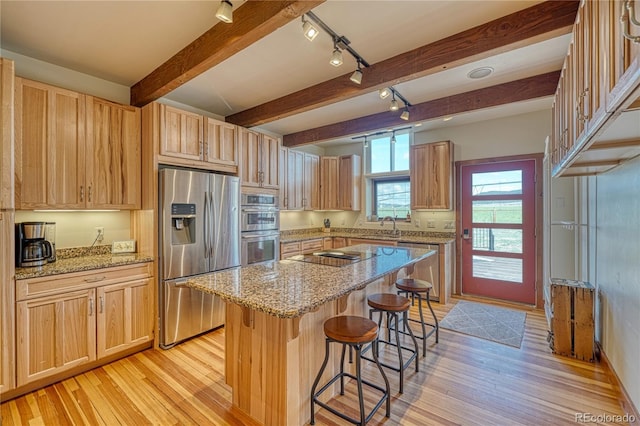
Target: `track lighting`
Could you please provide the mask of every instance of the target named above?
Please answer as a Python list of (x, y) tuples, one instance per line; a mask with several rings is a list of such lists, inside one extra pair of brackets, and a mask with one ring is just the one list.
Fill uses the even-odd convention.
[(358, 60), (357, 69), (357, 70), (353, 72), (353, 73), (350, 78), (351, 81), (356, 84), (361, 84), (363, 75), (360, 62)]
[(396, 143), (395, 130), (392, 132), (392, 136), (390, 142), (391, 144), (395, 144)]
[(388, 97), (391, 93), (391, 92), (389, 88), (381, 88), (383, 89), (379, 89), (379, 97), (382, 99), (384, 99)]
[(223, 22), (228, 23), (233, 23), (233, 16), (232, 3), (227, 0), (222, 0), (216, 12), (215, 16)]
[(334, 44), (334, 49), (330, 60), (330, 64), (337, 67), (338, 66), (342, 65), (343, 61), (343, 58), (341, 50), (336, 46)]
[(407, 121), (409, 120), (409, 111), (408, 107), (405, 107), (405, 108), (401, 115), (400, 116), (401, 119)]
[(305, 19), (303, 14), (302, 18), (303, 26), (303, 31), (304, 35), (309, 41), (313, 41), (315, 38), (319, 33), (318, 29), (309, 21)]
[(400, 108), (399, 107), (398, 103), (395, 98), (395, 94), (394, 92), (392, 100), (390, 104), (390, 110), (392, 111), (396, 111)]

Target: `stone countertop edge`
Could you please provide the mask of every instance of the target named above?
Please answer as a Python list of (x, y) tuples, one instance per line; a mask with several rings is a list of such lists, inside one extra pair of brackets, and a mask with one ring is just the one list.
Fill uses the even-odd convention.
[(103, 254), (59, 259), (55, 262), (38, 267), (15, 268), (15, 280), (35, 278), (77, 272), (87, 271), (126, 265), (132, 264), (152, 262), (154, 259), (150, 256), (133, 253), (128, 253), (124, 255), (120, 254)]
[(412, 236), (403, 236), (401, 233), (400, 237), (395, 237), (384, 235), (377, 235), (368, 233), (344, 232), (333, 232), (327, 233), (320, 231), (281, 236), (279, 242), (284, 243), (295, 242), (326, 237), (356, 238), (367, 239), (374, 239), (388, 241), (395, 241), (399, 243), (435, 244), (445, 244), (454, 241), (455, 238), (432, 237)]
[[(180, 283), (201, 291), (219, 296), (221, 299), (283, 319), (289, 319), (299, 317), (326, 303), (362, 288), (374, 281), (434, 254), (434, 250), (411, 248), (398, 248), (409, 251), (411, 259), (389, 259), (390, 265), (382, 265), (378, 269), (377, 264), (384, 261), (384, 256), (379, 255), (348, 266), (340, 267), (327, 266), (290, 260), (275, 262), (269, 266), (257, 265), (236, 268), (190, 277)], [(386, 250), (389, 246), (364, 245), (350, 246), (350, 250), (362, 249), (375, 250), (379, 249)]]

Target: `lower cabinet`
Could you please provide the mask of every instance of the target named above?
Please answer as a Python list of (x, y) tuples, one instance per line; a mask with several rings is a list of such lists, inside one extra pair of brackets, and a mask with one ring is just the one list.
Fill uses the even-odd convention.
[(153, 315), (150, 264), (132, 265), (16, 281), (17, 386), (24, 385), (118, 353), (153, 339)]

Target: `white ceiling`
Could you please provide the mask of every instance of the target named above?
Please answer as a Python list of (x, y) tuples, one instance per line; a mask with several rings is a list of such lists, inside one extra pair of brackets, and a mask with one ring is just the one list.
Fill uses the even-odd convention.
[[(128, 86), (133, 85), (213, 25), (221, 25), (214, 16), (218, 1), (4, 1), (0, 2), (1, 32), (1, 48)], [(332, 49), (331, 37), (323, 33), (310, 43), (301, 34), (301, 22), (298, 18), (169, 94), (165, 98), (222, 116), (226, 116), (350, 72), (356, 68), (355, 60), (345, 53), (345, 63), (340, 67), (332, 67), (328, 62)], [(329, 0), (312, 10), (338, 34), (346, 36), (355, 50), (369, 63), (375, 63), (535, 4), (540, 1), (453, 1)], [(432, 75), (393, 86), (413, 104), (560, 69), (571, 38), (566, 35)], [(385, 111), (389, 103), (379, 99), (376, 92), (265, 124), (260, 128), (281, 135)], [(435, 119), (423, 127), (445, 126), (550, 108), (551, 100), (547, 98), (463, 115), (447, 123)], [(469, 80), (466, 75), (472, 68), (491, 65), (496, 71), (484, 80)], [(243, 1), (233, 0), (235, 10)]]

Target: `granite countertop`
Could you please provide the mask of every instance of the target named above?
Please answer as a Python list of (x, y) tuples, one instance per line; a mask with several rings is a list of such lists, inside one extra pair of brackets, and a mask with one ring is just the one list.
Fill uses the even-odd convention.
[(72, 252), (62, 256), (58, 255), (58, 259), (54, 262), (38, 267), (16, 268), (15, 273), (16, 280), (70, 273), (98, 269), (133, 264), (151, 262), (153, 261), (153, 257), (136, 253), (116, 254), (112, 254), (103, 250), (95, 250), (86, 255), (81, 249), (77, 249), (74, 256)]
[(454, 233), (431, 232), (415, 231), (401, 231), (400, 237), (394, 237), (389, 230), (364, 229), (350, 228), (339, 228), (330, 232), (323, 232), (320, 227), (315, 229), (281, 231), (280, 242), (285, 243), (327, 237), (361, 238), (394, 241), (406, 243), (439, 244), (445, 244), (455, 240)]
[(295, 318), (315, 309), (319, 306), (365, 286), (377, 279), (434, 254), (436, 251), (414, 248), (400, 248), (361, 244), (341, 249), (351, 251), (373, 251), (377, 256), (347, 266), (339, 267), (327, 266), (291, 260), (282, 260), (278, 262), (234, 268), (188, 278), (185, 284), (196, 289), (219, 296), (224, 300), (282, 318)]

